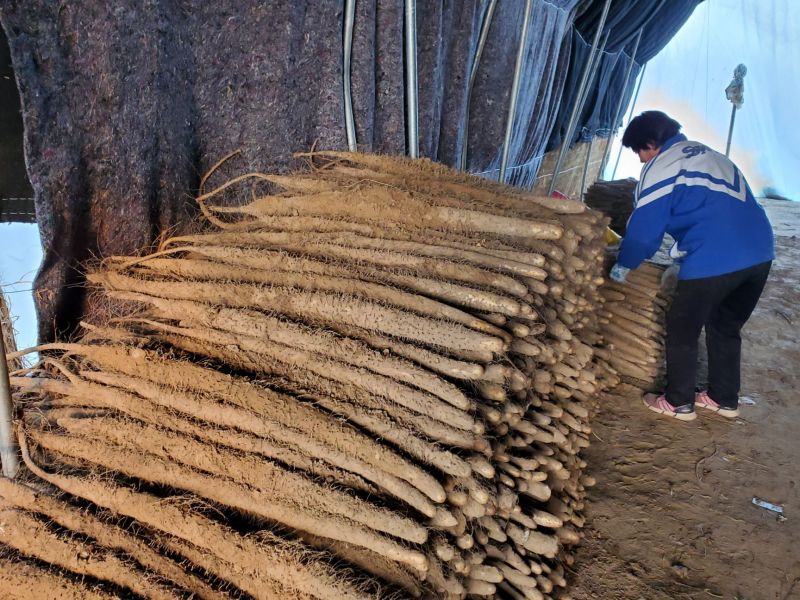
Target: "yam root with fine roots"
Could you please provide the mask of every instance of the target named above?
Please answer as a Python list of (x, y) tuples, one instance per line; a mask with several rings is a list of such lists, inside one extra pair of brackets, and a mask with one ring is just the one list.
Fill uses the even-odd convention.
[[(198, 202), (211, 230), (168, 238), (151, 255), (106, 257), (86, 276), (107, 312), (88, 320), (82, 339), (39, 346), (40, 363), (11, 373), (25, 473), (20, 482), (0, 482), (0, 510), (5, 524), (0, 541), (36, 577), (100, 598), (121, 589), (156, 598), (444, 598), (562, 598), (573, 545), (580, 543), (586, 488), (594, 483), (580, 454), (588, 445), (598, 395), (626, 378), (655, 375), (665, 300), (653, 287), (660, 278), (649, 266), (634, 274), (630, 288), (603, 284), (605, 218), (578, 202), (540, 197), (422, 160), (341, 152), (303, 154), (309, 169), (290, 176), (252, 173), (211, 185), (215, 171), (203, 178)], [(253, 192), (244, 206), (229, 201), (240, 185)], [(258, 194), (258, 182), (270, 183), (270, 195)]]
[(51, 473), (38, 466), (29, 455), (26, 437), (21, 434), (20, 441), (24, 462), (33, 474), (74, 498), (89, 501), (119, 518), (126, 517), (156, 533), (164, 546), (176, 550), (178, 555), (191, 554), (192, 563), (241, 590), (259, 598), (273, 598), (280, 593), (296, 593), (301, 597), (334, 599), (339, 598), (366, 598), (359, 588), (343, 580), (327, 566), (324, 555), (313, 557), (300, 548), (293, 549), (292, 545), (269, 533), (261, 532), (264, 541), (259, 542), (254, 536), (243, 536), (229, 527), (205, 516), (197, 510), (187, 510), (191, 505), (185, 497), (164, 498), (105, 481), (99, 475), (90, 473), (82, 476)]
[(105, 286), (111, 299), (117, 292), (137, 292), (143, 289), (158, 297), (177, 300), (197, 300), (228, 307), (255, 308), (302, 320), (309, 325), (325, 326), (337, 322), (436, 347), (461, 358), (490, 361), (495, 354), (503, 351), (505, 343), (502, 339), (477, 332), (451, 322), (428, 318), (376, 303), (327, 293), (307, 292), (293, 288), (257, 286), (250, 284), (211, 283), (196, 281), (149, 280), (113, 272), (89, 274), (89, 281)]

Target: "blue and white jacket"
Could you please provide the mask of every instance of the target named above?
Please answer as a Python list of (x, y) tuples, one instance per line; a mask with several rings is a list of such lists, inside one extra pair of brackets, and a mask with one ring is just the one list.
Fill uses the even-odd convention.
[(698, 142), (688, 141), (684, 135), (679, 134), (667, 140), (656, 156), (644, 165), (635, 196), (635, 206), (620, 248), (618, 264), (633, 270), (659, 249), (666, 231), (678, 242), (670, 254), (681, 262), (679, 279), (696, 279), (730, 273), (774, 259), (774, 240), (771, 226), (764, 210), (755, 200), (741, 172), (727, 157)]

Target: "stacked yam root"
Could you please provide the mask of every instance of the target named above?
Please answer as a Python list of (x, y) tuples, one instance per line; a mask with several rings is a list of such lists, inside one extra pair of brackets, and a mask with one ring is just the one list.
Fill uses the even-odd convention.
[(599, 180), (590, 186), (584, 196), (584, 201), (589, 207), (599, 211), (610, 218), (610, 227), (615, 233), (624, 236), (634, 205), (635, 189), (637, 185), (637, 181), (631, 178), (618, 180), (608, 181)]
[[(168, 239), (151, 256), (111, 258), (89, 278), (117, 307), (117, 318), (89, 326), (82, 341), (41, 347), (42, 363), (11, 378), (24, 413), (20, 430), (30, 482), (50, 493), (31, 498), (31, 487), (6, 482), (0, 489), (3, 511), (18, 514), (18, 526), (64, 547), (63, 556), (51, 556), (27, 534), (1, 539), (23, 555), (146, 597), (197, 597), (314, 598), (429, 597), (567, 598), (565, 575), (581, 533), (585, 488), (592, 483), (579, 452), (590, 443), (589, 419), (597, 392), (619, 382), (612, 368), (592, 350), (602, 339), (596, 308), (601, 301), (604, 218), (576, 202), (537, 197), (422, 161), (334, 152), (313, 154), (311, 171), (291, 176), (245, 175), (198, 197), (216, 231)], [(276, 191), (236, 208), (219, 200), (229, 189), (258, 180), (270, 182)], [(94, 560), (76, 564), (69, 551), (86, 545)]]
[(661, 284), (665, 269), (662, 265), (646, 262), (628, 274), (626, 282), (621, 284), (609, 279), (600, 287), (604, 302), (600, 315), (601, 329), (604, 341), (604, 346), (595, 348), (595, 353), (609, 362), (623, 381), (644, 389), (655, 388), (663, 382), (665, 371), (665, 317), (671, 298), (670, 290)]

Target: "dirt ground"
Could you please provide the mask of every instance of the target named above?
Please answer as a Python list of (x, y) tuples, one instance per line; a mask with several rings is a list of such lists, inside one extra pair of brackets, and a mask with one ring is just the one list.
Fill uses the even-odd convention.
[[(776, 234), (777, 256), (765, 294), (743, 333), (742, 397), (746, 397), (740, 417), (732, 421), (704, 412), (692, 423), (671, 422), (647, 411), (640, 403), (638, 389), (618, 388), (615, 395), (606, 397), (594, 424), (594, 443), (588, 451), (589, 472), (599, 480), (587, 499), (587, 535), (575, 565), (573, 596), (575, 600), (703, 600), (779, 600), (800, 599), (800, 440), (800, 404), (796, 396), (800, 366), (800, 237), (800, 202), (765, 201)], [(784, 507), (785, 518), (751, 504), (754, 496)]]

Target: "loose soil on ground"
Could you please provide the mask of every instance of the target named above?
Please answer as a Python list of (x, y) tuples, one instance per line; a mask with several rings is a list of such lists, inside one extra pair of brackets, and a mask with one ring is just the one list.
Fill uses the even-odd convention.
[[(574, 568), (572, 593), (575, 600), (714, 600), (800, 600), (800, 456), (800, 407), (796, 395), (800, 366), (800, 202), (765, 201), (776, 235), (776, 259), (765, 293), (743, 333), (742, 390), (743, 404), (740, 417), (732, 421), (703, 411), (693, 423), (671, 422), (644, 409), (638, 389), (622, 386), (604, 398), (593, 426), (593, 443), (587, 452), (588, 472), (599, 480), (587, 499), (587, 536), (580, 548)], [(754, 496), (783, 507), (783, 518), (752, 503)], [(701, 383), (705, 375), (702, 363), (699, 378)]]

